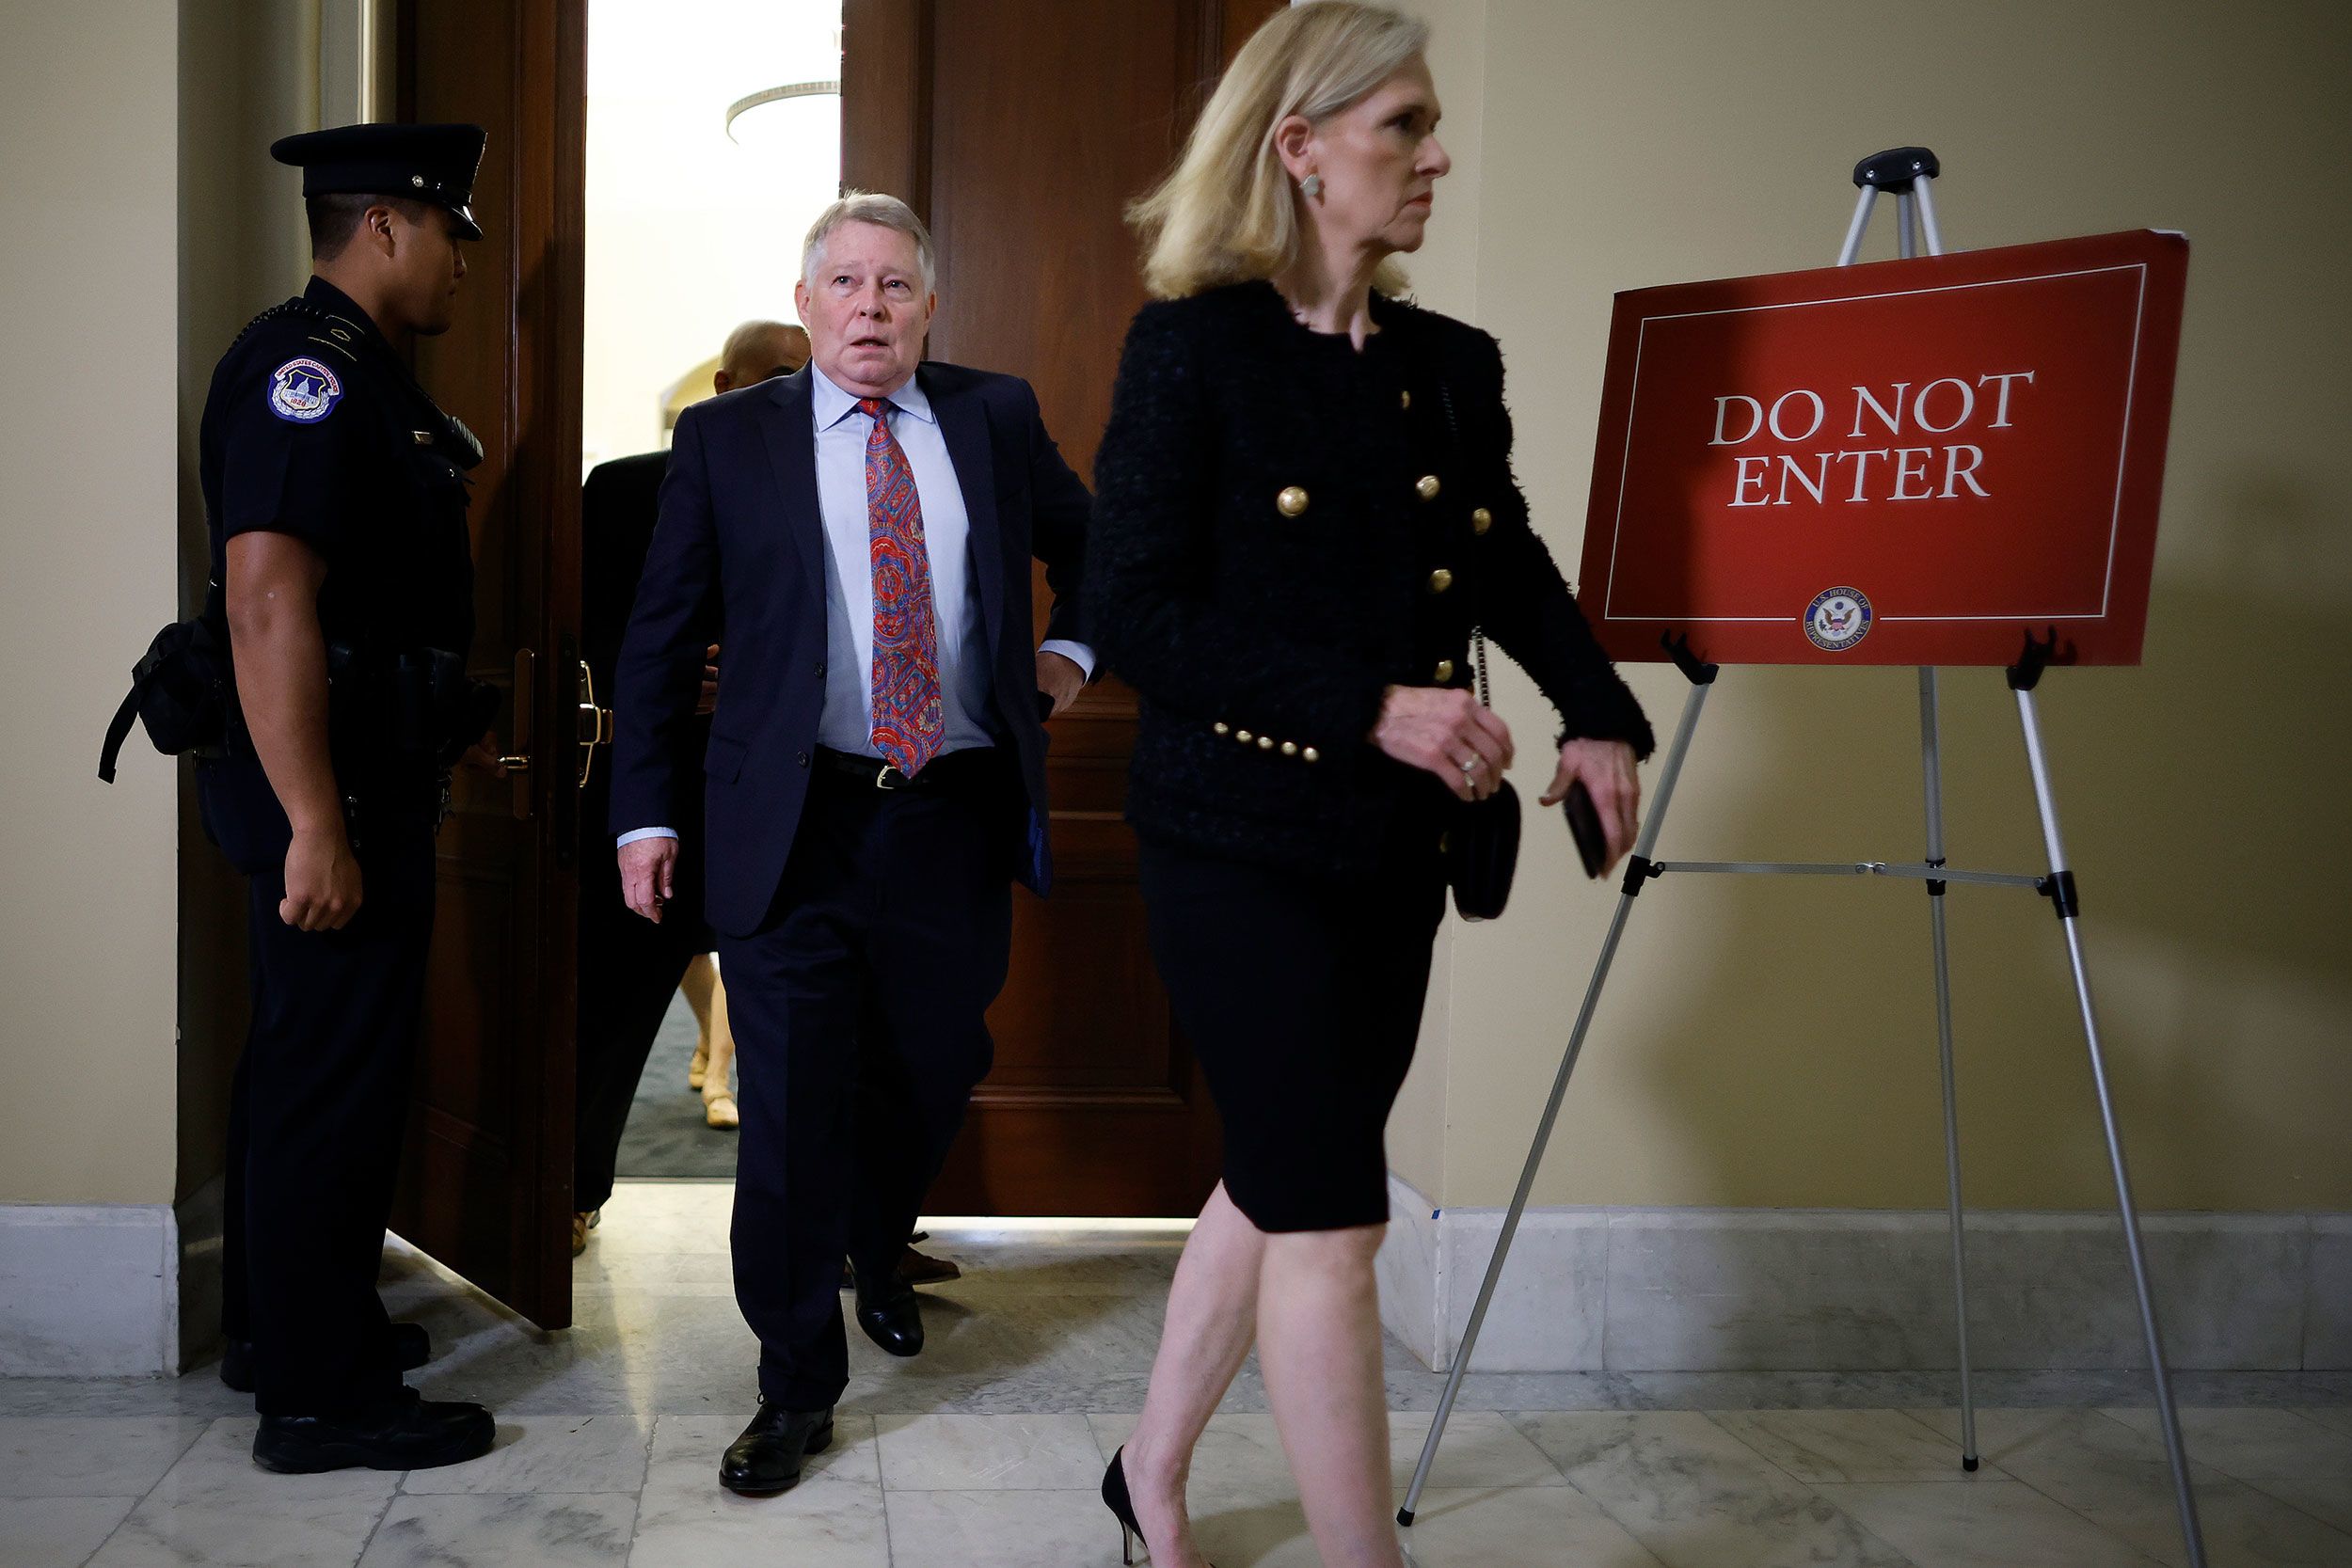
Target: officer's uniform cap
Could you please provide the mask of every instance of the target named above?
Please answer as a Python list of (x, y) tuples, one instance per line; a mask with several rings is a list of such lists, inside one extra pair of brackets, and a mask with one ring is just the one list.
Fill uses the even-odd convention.
[(362, 123), (287, 136), (274, 143), (269, 150), (276, 161), (304, 169), (303, 197), (353, 194), (407, 198), (442, 206), (457, 216), (459, 236), (475, 241), (484, 236), (469, 209), (471, 191), (486, 145), (486, 132), (472, 124)]

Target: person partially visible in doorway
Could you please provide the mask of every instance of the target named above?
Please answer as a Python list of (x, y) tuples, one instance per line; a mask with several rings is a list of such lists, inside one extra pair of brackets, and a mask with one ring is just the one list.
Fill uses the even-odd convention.
[[(731, 1130), (739, 1120), (730, 1081), (733, 1048), (721, 982), (709, 957), (716, 941), (701, 913), (700, 793), (688, 791), (681, 803), (681, 859), (675, 897), (660, 926), (638, 919), (622, 904), (617, 868), (608, 854), (582, 853), (578, 920), (578, 1045), (573, 1253), (581, 1253), (611, 1193), (627, 1120), (656, 1035), (683, 981), (698, 1024), (697, 1068), (689, 1081), (702, 1095), (707, 1125)], [(597, 691), (610, 703), (618, 654), (654, 532), (660, 491), (671, 460), (666, 449), (599, 464), (588, 476), (582, 497), (582, 649)], [(711, 382), (720, 395), (797, 371), (809, 360), (808, 336), (797, 325), (762, 320), (743, 323), (728, 335)], [(719, 631), (705, 627), (705, 669), (697, 714), (681, 738), (683, 765), (698, 769), (708, 740), (708, 712), (715, 702)], [(583, 833), (600, 835), (611, 804), (611, 768), (594, 766), (580, 803)]]
[(412, 341), (450, 330), (467, 243), (484, 237), (468, 206), (487, 137), (472, 125), (360, 124), (286, 137), (270, 148), (276, 160), (300, 168), (314, 266), (306, 289), (255, 319), (218, 362), (200, 420), (200, 484), (234, 677), (235, 711), (222, 753), (198, 765), (205, 831), (248, 880), (252, 1022), (230, 1092), (223, 1266), (224, 1382), (255, 1397), (254, 1462), (270, 1471), (410, 1470), (462, 1463), (489, 1451), (495, 1421), (479, 1403), (421, 1400), (402, 1377), (430, 1354), (421, 1327), (390, 1323), (375, 1288), (416, 1068), (436, 900), (436, 836), (448, 807), (453, 763), (498, 764), (485, 738), (497, 695), (463, 675), (475, 625), (466, 472), (482, 460), (480, 442), (425, 393), (409, 370)]
[[(836, 1285), (845, 1254), (854, 1269), (857, 1325), (889, 1354), (914, 1355), (925, 1342), (917, 1299), (897, 1269), (916, 1214), (993, 1056), (984, 1014), (1008, 978), (1014, 879), (1043, 893), (1050, 881), (1043, 720), (1077, 700), (1092, 667), (1080, 583), (1090, 498), (1048, 435), (1033, 388), (1017, 377), (923, 360), (938, 271), (930, 235), (903, 200), (861, 192), (829, 206), (807, 233), (794, 299), (814, 344), (810, 368), (753, 393), (698, 404), (681, 415), (658, 531), (620, 659), (612, 818), (624, 897), (647, 921), (666, 922), (680, 881), (676, 816), (706, 784), (684, 760), (707, 625), (723, 617), (721, 692), (707, 749), (707, 912), (715, 928), (741, 1062), (742, 1132), (732, 1232), (737, 1299), (761, 1344), (757, 1413), (721, 1460), (720, 1483), (740, 1494), (771, 1495), (798, 1482), (805, 1455), (827, 1445), (850, 1365)], [(1033, 640), (1032, 562), (1041, 561), (1055, 599), (1043, 645)]]
[(1184, 1501), (1194, 1444), (1253, 1344), (1320, 1561), (1333, 1568), (1399, 1568), (1375, 1264), (1389, 1212), (1383, 1131), (1413, 1051), (1449, 876), (1443, 836), (1458, 802), (1490, 799), (1515, 753), (1512, 734), (1472, 691), (1473, 611), (1555, 705), (1564, 721), (1545, 805), (1583, 783), (1606, 826), (1612, 861), (1631, 845), (1647, 721), (1592, 636), (1514, 484), (1499, 346), (1481, 330), (1406, 303), (1394, 255), (1420, 247), (1447, 156), (1422, 23), (1382, 7), (1327, 0), (1277, 13), (1236, 55), (1168, 182), (1136, 208), (1152, 303), (1132, 324), (1101, 449), (1089, 597), (1105, 660), (1142, 699), (1128, 799), (1153, 956), (1224, 1121), (1223, 1176), (1184, 1248), (1141, 1418), (1104, 1479), (1104, 1498), (1158, 1568), (1202, 1568)]

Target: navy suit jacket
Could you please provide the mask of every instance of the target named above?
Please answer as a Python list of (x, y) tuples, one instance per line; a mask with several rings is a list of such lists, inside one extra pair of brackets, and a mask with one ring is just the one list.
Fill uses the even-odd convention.
[[(680, 822), (683, 793), (693, 786), (679, 760), (696, 704), (707, 632), (723, 644), (720, 693), (704, 758), (707, 918), (722, 933), (748, 936), (763, 922), (777, 891), (805, 800), (827, 681), (826, 542), (818, 494), (810, 373), (805, 370), (691, 405), (675, 428), (660, 515), (616, 669), (612, 825), (614, 834)], [(1044, 736), (1037, 700), (1030, 559), (1042, 560), (1055, 599), (1047, 636), (1092, 643), (1079, 594), (1090, 498), (1046, 432), (1033, 390), (1017, 377), (928, 362), (916, 373), (937, 417), (968, 515), (971, 580), (992, 657), (988, 729), (1017, 758), (1024, 797), (1001, 813), (1009, 867), (1040, 894), (1050, 884)]]

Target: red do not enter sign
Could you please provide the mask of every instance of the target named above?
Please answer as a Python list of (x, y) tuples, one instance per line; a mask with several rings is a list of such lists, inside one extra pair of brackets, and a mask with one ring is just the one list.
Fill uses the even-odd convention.
[(2177, 234), (2135, 231), (1953, 255), (1641, 290), (1616, 296), (1581, 579), (1581, 599), (1605, 648), (1621, 661), (1662, 658), (1661, 637), (1684, 632), (1701, 658), (1736, 663), (2010, 664), (2026, 638), (2053, 631), (2081, 663), (2137, 663), (2142, 644), (2185, 278), (2187, 242)]

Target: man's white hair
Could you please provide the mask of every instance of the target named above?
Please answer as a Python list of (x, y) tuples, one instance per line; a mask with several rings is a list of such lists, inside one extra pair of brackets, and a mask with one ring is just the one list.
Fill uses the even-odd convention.
[(834, 231), (845, 223), (864, 223), (894, 230), (909, 235), (914, 241), (923, 291), (927, 295), (934, 292), (936, 279), (936, 257), (931, 238), (925, 225), (907, 203), (888, 194), (850, 191), (826, 208), (812, 224), (803, 242), (802, 281), (814, 290), (819, 269), (824, 265), (827, 242)]

